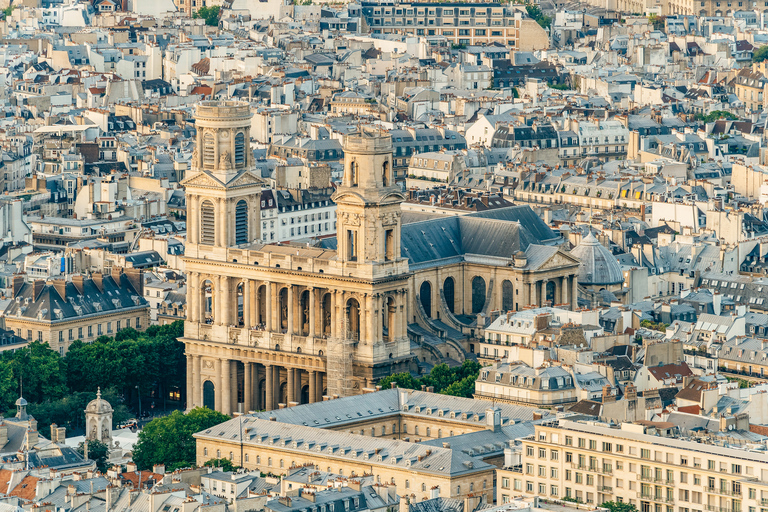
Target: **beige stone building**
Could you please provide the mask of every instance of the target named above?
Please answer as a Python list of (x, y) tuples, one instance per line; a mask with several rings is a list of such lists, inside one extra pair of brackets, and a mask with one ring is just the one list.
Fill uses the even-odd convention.
[(102, 335), (113, 336), (123, 328), (132, 328), (142, 331), (149, 326), (149, 304), (143, 297), (143, 279), (141, 270), (112, 267), (110, 275), (95, 273), (89, 277), (74, 275), (71, 280), (57, 279), (49, 281), (41, 280), (26, 282), (22, 276), (15, 276), (13, 283), (13, 298), (5, 312), (5, 326), (18, 336), (29, 341), (40, 341), (49, 343), (51, 349), (64, 355), (74, 340), (89, 342)]
[(414, 368), (407, 328), (416, 324), (432, 333), (452, 337), (445, 351), (430, 353), (437, 363), (447, 356), (463, 360), (473, 347), (466, 340), (484, 327), (476, 318), (502, 306), (508, 310), (543, 303), (551, 291), (557, 303), (569, 306), (575, 303), (578, 262), (559, 249), (560, 238), (527, 206), (402, 225), (401, 215), (402, 192), (394, 182), (390, 134), (367, 128), (346, 137), (343, 181), (332, 197), (337, 206), (337, 238), (321, 240), (318, 247), (258, 244), (261, 179), (252, 172), (252, 156), (247, 148), (251, 115), (245, 104), (206, 102), (198, 105), (198, 146), (185, 184), (188, 209), (188, 238), (184, 259), (188, 277), (185, 335), (188, 369), (188, 406), (206, 405), (221, 411), (274, 409), (280, 406), (319, 401), (324, 396), (359, 394), (385, 375)]
[(587, 503), (599, 503), (618, 500), (635, 504), (640, 512), (704, 511), (717, 512), (755, 511), (765, 507), (768, 500), (768, 491), (764, 483), (768, 478), (768, 456), (763, 452), (719, 446), (678, 438), (673, 423), (624, 423), (617, 427), (560, 420), (535, 426), (535, 434), (523, 441), (520, 467), (498, 471), (499, 495), (501, 502), (513, 495), (522, 493), (556, 497), (573, 497)]
[(548, 411), (507, 404), (494, 405), (487, 402), (420, 391), (401, 389), (389, 389), (353, 397), (248, 415), (233, 419), (196, 434), (197, 460), (199, 466), (213, 458), (227, 458), (248, 469), (283, 475), (293, 467), (311, 464), (319, 469), (347, 476), (371, 474), (378, 483), (393, 483), (416, 502), (433, 497), (451, 497), (476, 496), (492, 503), (494, 496), (494, 471), (501, 464), (505, 441), (512, 431), (531, 431), (530, 421), (548, 416)]

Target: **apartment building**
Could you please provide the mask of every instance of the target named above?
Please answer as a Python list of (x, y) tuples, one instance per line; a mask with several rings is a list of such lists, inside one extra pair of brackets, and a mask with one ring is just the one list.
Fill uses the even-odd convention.
[(598, 504), (608, 501), (622, 501), (634, 504), (642, 512), (754, 512), (768, 504), (768, 489), (764, 483), (768, 477), (768, 454), (756, 450), (716, 445), (679, 436), (677, 428), (671, 423), (624, 423), (616, 427), (596, 422), (578, 422), (561, 419), (535, 426), (535, 433), (523, 440), (518, 465), (500, 469), (498, 477), (500, 502), (508, 501), (512, 495), (524, 493), (557, 498), (571, 497), (586, 503)]
[(396, 3), (372, 2), (362, 2), (362, 14), (372, 34), (405, 34), (419, 36), (444, 36), (450, 43), (464, 46), (498, 43), (517, 49), (523, 16), (519, 10), (497, 3), (431, 3), (402, 2)]

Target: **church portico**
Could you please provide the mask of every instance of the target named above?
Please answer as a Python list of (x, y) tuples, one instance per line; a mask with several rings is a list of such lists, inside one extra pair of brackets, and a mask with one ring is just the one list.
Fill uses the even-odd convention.
[(324, 395), (353, 395), (373, 386), (375, 380), (393, 372), (409, 370), (412, 359), (406, 328), (409, 274), (407, 261), (400, 256), (400, 203), (404, 197), (393, 183), (391, 138), (376, 131), (348, 135), (344, 179), (334, 195), (338, 213), (339, 251), (301, 246), (255, 244), (259, 234), (258, 212), (262, 182), (252, 170), (252, 156), (244, 142), (249, 141), (250, 114), (246, 104), (205, 102), (198, 109), (198, 142), (189, 176), (183, 181), (189, 204), (188, 242), (185, 250), (188, 290), (184, 341), (188, 360), (188, 407), (207, 406), (225, 412), (271, 409), (322, 400)]

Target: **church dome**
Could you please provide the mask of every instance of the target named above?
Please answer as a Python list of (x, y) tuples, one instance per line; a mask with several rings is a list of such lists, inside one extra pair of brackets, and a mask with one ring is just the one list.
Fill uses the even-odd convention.
[(623, 283), (624, 280), (622, 272), (618, 262), (611, 252), (602, 245), (591, 232), (582, 241), (580, 244), (571, 251), (571, 255), (579, 259), (580, 263), (578, 277), (578, 283), (585, 285), (613, 285)]
[(101, 398), (100, 388), (98, 388), (97, 393), (97, 398), (89, 403), (84, 411), (87, 413), (99, 414), (112, 413), (113, 409), (109, 402)]

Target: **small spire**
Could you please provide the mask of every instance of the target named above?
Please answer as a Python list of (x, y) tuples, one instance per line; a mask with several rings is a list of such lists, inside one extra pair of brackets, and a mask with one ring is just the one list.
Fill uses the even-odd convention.
[(97, 399), (99, 399), (100, 401), (101, 397), (100, 387), (101, 386), (97, 387)]

